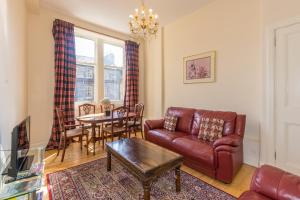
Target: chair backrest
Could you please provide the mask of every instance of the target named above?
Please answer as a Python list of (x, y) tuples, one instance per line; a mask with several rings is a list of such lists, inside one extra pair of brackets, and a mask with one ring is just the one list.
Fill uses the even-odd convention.
[(128, 120), (129, 108), (124, 106), (123, 106), (116, 108), (112, 110), (111, 119), (112, 129), (112, 133), (114, 127), (125, 127), (126, 131), (127, 130), (128, 124)]
[(134, 111), (136, 115), (135, 119), (135, 123), (137, 121), (140, 121), (141, 125), (142, 123), (144, 108), (144, 104), (140, 103), (139, 103), (135, 105), (135, 109)]
[(79, 116), (91, 114), (95, 114), (96, 106), (92, 104), (86, 103), (85, 104), (79, 105)]
[[(104, 111), (104, 105), (102, 104), (100, 104), (100, 112), (103, 113)], [(115, 107), (115, 105), (111, 103), (110, 106), (110, 110), (112, 111)]]
[(60, 132), (65, 132), (65, 120), (64, 111), (61, 109), (57, 107), (56, 108), (56, 114), (58, 119), (59, 129)]

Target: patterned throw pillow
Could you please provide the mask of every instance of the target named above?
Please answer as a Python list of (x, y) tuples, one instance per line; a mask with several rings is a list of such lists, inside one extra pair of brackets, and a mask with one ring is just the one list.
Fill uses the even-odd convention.
[(206, 141), (213, 142), (218, 139), (222, 137), (222, 133), (224, 124), (224, 120), (220, 119), (212, 118), (202, 118), (200, 125), (200, 128), (198, 138)]
[(178, 119), (178, 117), (170, 115), (166, 115), (164, 121), (164, 128), (170, 131), (175, 131)]

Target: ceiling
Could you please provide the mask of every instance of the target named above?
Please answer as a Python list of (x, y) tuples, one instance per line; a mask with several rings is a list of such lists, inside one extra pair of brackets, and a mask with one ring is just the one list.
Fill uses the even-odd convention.
[[(40, 0), (41, 5), (54, 9), (58, 11), (92, 23), (122, 32), (127, 33), (129, 32), (128, 25), (128, 18), (129, 14), (134, 13), (134, 9), (141, 5), (141, 0)], [(180, 17), (188, 14), (196, 10), (207, 3), (214, 0), (144, 0), (145, 5), (153, 9), (155, 13), (159, 14), (159, 21), (162, 27), (163, 26), (175, 20)]]

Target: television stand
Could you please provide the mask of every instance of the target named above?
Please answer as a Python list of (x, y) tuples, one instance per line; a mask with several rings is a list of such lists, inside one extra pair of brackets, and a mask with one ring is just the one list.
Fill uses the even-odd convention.
[[(18, 172), (21, 172), (29, 170), (31, 168), (33, 160), (34, 160), (34, 155), (29, 155), (31, 156), (20, 157), (17, 162), (18, 162), (17, 166), (20, 166), (18, 170)], [(10, 167), (11, 165), (10, 162), (2, 173), (2, 175), (9, 175), (8, 171), (13, 169), (10, 169)]]
[(19, 160), (18, 163), (24, 163), (18, 166), (19, 170), (26, 170), (24, 171), (19, 171), (16, 178), (11, 177), (7, 175), (1, 175), (4, 169), (9, 165), (10, 159), (6, 159), (4, 163), (0, 165), (0, 199), (11, 199), (17, 197), (21, 197), (27, 199), (28, 195), (34, 200), (41, 199), (42, 195), (39, 191), (43, 185), (44, 171), (44, 166), (45, 164), (44, 159), (44, 155), (45, 149), (42, 145), (42, 147), (38, 147), (30, 148), (27, 154), (28, 158), (20, 158), (24, 160)]

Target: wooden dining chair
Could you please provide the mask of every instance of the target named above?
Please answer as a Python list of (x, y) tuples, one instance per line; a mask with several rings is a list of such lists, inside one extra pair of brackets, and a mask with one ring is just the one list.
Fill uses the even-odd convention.
[(78, 106), (79, 110), (79, 116), (91, 114), (95, 114), (96, 110), (96, 106), (92, 104), (86, 103), (84, 104), (82, 104)]
[[(100, 104), (100, 112), (102, 113), (106, 112), (104, 110), (104, 105), (102, 104)], [(115, 105), (111, 103), (110, 106), (110, 110), (112, 113), (112, 111), (115, 107)], [(110, 125), (110, 122), (107, 122), (103, 123), (103, 126), (106, 127)]]
[[(96, 106), (93, 104), (87, 103), (85, 103), (78, 106), (79, 113), (79, 116), (82, 116), (91, 114), (95, 114), (96, 112)], [(100, 137), (101, 127), (101, 125), (99, 125), (96, 127), (98, 130), (98, 137)], [(85, 124), (85, 127), (83, 128), (90, 129), (92, 128), (91, 124)]]
[(135, 135), (136, 136), (138, 131), (141, 132), (142, 138), (144, 138), (143, 131), (143, 116), (144, 108), (144, 104), (140, 103), (135, 105), (135, 109), (134, 111), (136, 115), (132, 120), (128, 122), (129, 136), (130, 138), (130, 134), (133, 132)]
[[(102, 104), (100, 104), (100, 112), (102, 113), (106, 112), (104, 110), (104, 105)], [(115, 105), (111, 103), (110, 106), (110, 110), (112, 111), (115, 107)]]
[(87, 139), (88, 131), (85, 129), (83, 124), (67, 124), (69, 123), (65, 121), (65, 118), (64, 111), (59, 108), (56, 107), (56, 114), (58, 118), (60, 135), (60, 140), (58, 149), (57, 156), (59, 156), (60, 150), (62, 147), (63, 144), (63, 152), (61, 160), (61, 162), (63, 162), (67, 145), (67, 141), (70, 141), (75, 138), (79, 138), (80, 145), (81, 151), (82, 149), (83, 137), (86, 136), (86, 141)]
[[(121, 107), (119, 107), (112, 110), (111, 120), (110, 121), (110, 125), (106, 127), (103, 127), (102, 132), (103, 130), (104, 138), (107, 140), (108, 137), (111, 137), (111, 141), (113, 142), (115, 136), (118, 136), (119, 140), (122, 137), (127, 137), (128, 129), (128, 118), (129, 110), (127, 107), (123, 106)], [(103, 146), (104, 144), (104, 139), (103, 141)]]

